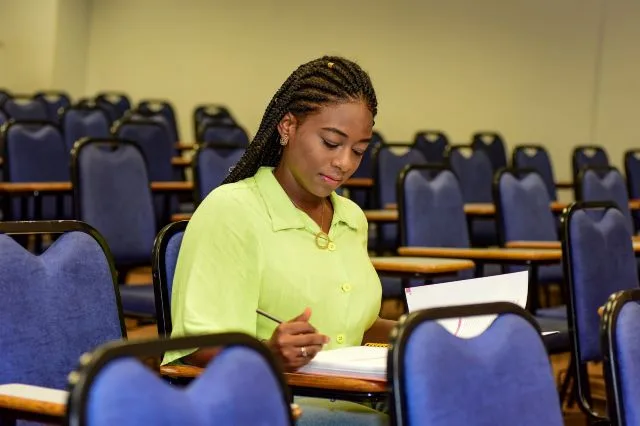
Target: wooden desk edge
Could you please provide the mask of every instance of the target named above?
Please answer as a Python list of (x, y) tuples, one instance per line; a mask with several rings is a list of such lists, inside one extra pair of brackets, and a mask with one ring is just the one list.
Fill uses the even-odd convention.
[[(300, 373), (285, 373), (284, 376), (289, 386), (312, 388), (350, 392), (367, 393), (382, 393), (387, 391), (386, 385), (386, 381), (382, 381), (366, 380), (354, 378)], [(178, 378), (194, 378), (202, 373), (202, 368), (191, 366), (187, 366), (169, 365), (171, 366), (161, 366), (160, 371), (162, 375)]]
[(531, 249), (520, 252), (508, 252), (501, 248), (491, 249), (478, 249), (472, 248), (466, 249), (418, 247), (399, 247), (398, 252), (401, 256), (424, 257), (440, 257), (445, 258), (493, 261), (498, 262), (502, 260), (507, 261), (560, 261), (562, 256), (558, 256), (559, 249)]
[(66, 410), (66, 404), (36, 400), (14, 396), (4, 395), (0, 395), (0, 409), (19, 411), (41, 415), (61, 418), (65, 416)]
[(514, 248), (537, 249), (561, 249), (561, 243), (558, 241), (511, 241), (506, 243), (506, 248)]

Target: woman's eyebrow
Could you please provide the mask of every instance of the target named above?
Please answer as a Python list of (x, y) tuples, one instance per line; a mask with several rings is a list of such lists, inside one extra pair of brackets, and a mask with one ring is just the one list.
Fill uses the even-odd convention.
[[(333, 133), (335, 133), (345, 138), (349, 138), (348, 134), (336, 128), (332, 127), (323, 127), (322, 130), (329, 131)], [(367, 138), (365, 138), (359, 141), (360, 142), (367, 142), (367, 143), (371, 141), (371, 137)]]

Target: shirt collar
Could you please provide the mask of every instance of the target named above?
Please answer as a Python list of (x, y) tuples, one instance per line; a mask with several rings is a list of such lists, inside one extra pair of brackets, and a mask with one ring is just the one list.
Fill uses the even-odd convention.
[[(261, 167), (256, 173), (254, 177), (256, 184), (266, 206), (267, 210), (272, 222), (272, 227), (274, 231), (278, 231), (286, 229), (303, 229), (305, 225), (301, 212), (297, 209), (273, 174), (273, 167)], [(358, 223), (357, 216), (351, 207), (348, 201), (333, 192), (330, 197), (334, 210), (333, 224), (338, 223), (343, 223), (353, 229), (358, 229)]]

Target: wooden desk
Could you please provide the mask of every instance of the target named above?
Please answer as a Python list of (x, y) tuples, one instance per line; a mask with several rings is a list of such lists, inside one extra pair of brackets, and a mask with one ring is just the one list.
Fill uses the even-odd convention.
[(555, 183), (555, 187), (558, 189), (573, 189), (574, 185), (573, 186), (573, 182), (569, 181), (558, 181), (556, 182)]
[(532, 261), (537, 263), (550, 264), (559, 262), (562, 258), (562, 251), (558, 249), (532, 249), (510, 248), (451, 248), (429, 247), (399, 247), (398, 252), (403, 256), (418, 256), (449, 258), (467, 259), (475, 261), (492, 261), (498, 263), (522, 263)]
[(364, 210), (365, 216), (368, 222), (375, 223), (392, 223), (398, 221), (398, 210), (388, 210), (384, 209), (382, 210)]
[(374, 182), (372, 178), (350, 178), (341, 185), (342, 187), (355, 189), (354, 188), (366, 189), (374, 187)]
[(65, 391), (34, 386), (18, 384), (6, 384), (0, 386), (0, 417), (4, 419), (20, 419), (36, 421), (46, 423), (62, 424), (66, 413), (66, 404), (68, 393)]
[(372, 257), (371, 261), (376, 271), (381, 272), (405, 274), (434, 275), (452, 274), (464, 270), (473, 269), (475, 266), (474, 262), (466, 260), (441, 258), (392, 256), (390, 257)]
[[(509, 248), (534, 249), (550, 249), (561, 250), (561, 241), (512, 241), (506, 243), (506, 247)], [(632, 246), (635, 253), (640, 253), (640, 241), (634, 238), (632, 241)]]
[[(386, 381), (367, 380), (344, 377), (322, 375), (302, 373), (284, 373), (285, 379), (288, 385), (295, 390), (299, 391), (303, 389), (305, 394), (332, 393), (339, 395), (351, 394), (358, 395), (365, 398), (386, 395), (387, 391)], [(181, 378), (197, 378), (202, 372), (202, 368), (192, 366), (172, 365), (167, 365), (160, 368), (162, 376)]]
[(186, 220), (190, 220), (192, 213), (176, 213), (178, 214), (173, 214), (171, 217), (171, 221), (174, 222), (176, 222)]
[(186, 158), (182, 157), (173, 157), (171, 161), (172, 165), (178, 167), (190, 167), (191, 165), (191, 159)]
[(193, 143), (179, 142), (174, 145), (174, 149), (181, 151), (186, 151), (195, 150), (197, 147), (197, 145)]

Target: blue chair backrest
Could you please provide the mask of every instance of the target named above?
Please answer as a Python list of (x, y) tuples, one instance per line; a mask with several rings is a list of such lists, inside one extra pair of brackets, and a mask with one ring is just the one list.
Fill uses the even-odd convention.
[(180, 249), (188, 221), (181, 221), (168, 224), (159, 232), (154, 244), (152, 264), (153, 272), (153, 281), (156, 304), (156, 313), (158, 332), (161, 337), (169, 337), (172, 331), (171, 306), (172, 287)]
[(443, 163), (445, 160), (445, 153), (448, 146), (450, 145), (448, 137), (443, 132), (437, 131), (424, 131), (416, 133), (414, 140), (414, 147), (423, 153), (426, 160), (430, 163)]
[[(405, 166), (412, 164), (426, 164), (426, 160), (421, 152), (408, 145), (381, 144), (374, 154), (374, 176), (377, 207), (382, 208), (387, 204), (397, 202), (397, 184), (400, 173)], [(403, 153), (397, 154), (392, 151), (395, 149), (400, 149), (405, 151)]]
[(474, 150), (481, 150), (486, 154), (490, 162), (493, 172), (501, 168), (506, 167), (507, 163), (506, 156), (506, 150), (504, 141), (501, 135), (495, 132), (478, 132), (472, 135), (472, 140), (471, 145)]
[(621, 290), (638, 287), (638, 269), (631, 236), (626, 219), (613, 203), (578, 203), (570, 206), (563, 219), (563, 261), (568, 290), (569, 329), (574, 329), (572, 349), (575, 368), (573, 374), (577, 379), (578, 401), (585, 411), (593, 413), (593, 417), (598, 417), (589, 399), (589, 378), (586, 372), (586, 362), (591, 361), (600, 361), (602, 357), (599, 335), (600, 320), (598, 310), (607, 300), (610, 295)]
[(63, 111), (61, 118), (61, 124), (68, 151), (72, 150), (74, 143), (83, 138), (106, 138), (110, 137), (110, 126), (109, 119), (106, 114), (102, 109), (95, 107), (71, 107)]
[(199, 146), (195, 154), (194, 163), (194, 173), (197, 199), (196, 202), (200, 202), (214, 189), (220, 186), (229, 173), (231, 168), (235, 166), (245, 152), (245, 148), (235, 148), (217, 147), (209, 144), (205, 144)]
[(248, 135), (242, 127), (234, 124), (230, 125), (210, 124), (211, 125), (206, 125), (202, 131), (200, 141), (202, 143), (210, 143), (218, 145), (222, 145), (246, 148), (250, 143)]
[(126, 94), (117, 92), (101, 92), (96, 97), (96, 103), (107, 111), (112, 121), (116, 120), (123, 116), (127, 111), (131, 110), (131, 102), (129, 98)]
[(140, 149), (133, 142), (117, 141), (86, 140), (76, 145), (72, 154), (73, 181), (77, 217), (95, 227), (105, 238), (110, 247), (117, 265), (132, 265), (149, 264), (154, 240), (157, 229), (149, 178), (144, 157)]
[(447, 169), (427, 166), (408, 166), (401, 175), (398, 192), (401, 238), (401, 245), (410, 246), (451, 247), (470, 248), (470, 242), (461, 191), (457, 180), (453, 172)]
[(5, 113), (1, 110), (0, 111), (0, 126), (1, 126), (8, 121), (8, 119)]
[(640, 332), (638, 328), (640, 321), (640, 289), (622, 291), (611, 296), (605, 306), (602, 318), (601, 335), (602, 347), (605, 352), (603, 365), (607, 395), (608, 418), (612, 425), (629, 425), (640, 424)]
[[(419, 311), (411, 314), (397, 327), (388, 363), (388, 382), (391, 386), (396, 425), (489, 425), (508, 424), (528, 426), (546, 425), (555, 426), (563, 425), (562, 411), (547, 353), (534, 320), (521, 309), (516, 310), (516, 305), (502, 303), (498, 304), (462, 306)], [(454, 321), (462, 317), (491, 313), (499, 315), (485, 332), (473, 338), (461, 338), (444, 328), (440, 320)], [(500, 307), (506, 305), (511, 306), (508, 310), (493, 310), (492, 306)]]
[(11, 98), (12, 96), (9, 91), (5, 90), (7, 89), (0, 88), (0, 107), (2, 107), (3, 103), (7, 100)]
[(170, 129), (173, 140), (175, 142), (179, 141), (180, 139), (175, 111), (172, 105), (168, 101), (158, 100), (142, 100), (138, 106), (138, 110), (142, 113), (148, 115), (154, 115), (159, 114), (165, 119)]
[[(77, 372), (78, 384), (72, 388), (68, 406), (70, 424), (93, 426), (119, 425), (124, 426), (145, 424), (209, 426), (220, 425), (250, 425), (293, 426), (293, 420), (289, 404), (289, 393), (280, 370), (264, 345), (248, 335), (227, 333), (225, 334), (139, 343), (135, 342), (111, 346), (92, 355), (93, 362)], [(142, 364), (138, 358), (156, 357), (162, 349), (173, 350), (184, 349), (192, 347), (214, 348), (219, 346), (221, 351), (210, 361), (200, 376), (186, 387), (176, 387), (159, 378), (156, 373)]]
[(148, 169), (150, 179), (153, 181), (170, 181), (174, 179), (174, 173), (172, 163), (171, 163), (174, 151), (172, 137), (168, 129), (156, 122), (149, 120), (126, 120), (120, 123), (115, 131), (115, 135), (119, 138), (134, 141), (141, 149), (145, 157)]
[(492, 189), (493, 170), (489, 159), (483, 150), (472, 149), (467, 146), (452, 146), (447, 153), (449, 165), (456, 175), (459, 181), (465, 203), (484, 203), (493, 202)]
[(602, 167), (609, 167), (610, 163), (606, 152), (603, 147), (590, 145), (588, 146), (578, 146), (574, 148), (572, 155), (572, 168), (574, 179), (576, 178), (581, 170), (585, 168)]
[[(3, 167), (4, 180), (8, 182), (66, 182), (70, 180), (69, 163), (69, 154), (59, 129), (53, 124), (46, 122), (12, 122), (7, 125), (2, 134), (4, 145), (4, 159), (5, 163)], [(56, 216), (56, 207), (54, 198), (46, 198), (42, 200), (42, 217), (38, 218), (61, 219), (71, 216), (71, 204), (70, 197), (66, 197), (66, 208), (61, 213), (62, 217)], [(13, 219), (33, 219), (33, 200), (30, 200), (28, 207), (29, 211), (20, 213), (20, 200), (14, 198), (12, 210)]]
[(19, 97), (14, 97), (7, 100), (2, 104), (2, 108), (9, 118), (18, 121), (24, 120), (41, 121), (49, 121), (49, 116), (46, 104), (40, 100), (25, 96), (17, 96)]
[(205, 126), (210, 124), (215, 125), (219, 124), (226, 125), (230, 125), (237, 124), (227, 107), (217, 104), (202, 104), (204, 105), (199, 105), (194, 109), (193, 116), (193, 128), (194, 136), (197, 142), (202, 142), (201, 134)]
[(42, 91), (44, 92), (39, 92), (34, 95), (34, 99), (37, 99), (41, 101), (46, 105), (48, 114), (48, 120), (54, 123), (58, 124), (60, 120), (59, 113), (61, 109), (65, 109), (71, 106), (71, 101), (69, 97), (66, 93), (57, 91)]
[(624, 178), (617, 169), (610, 167), (605, 169), (595, 168), (584, 168), (578, 175), (578, 190), (577, 199), (581, 201), (611, 201), (616, 204), (625, 217), (630, 230), (633, 234), (634, 225), (629, 206), (629, 196), (627, 190), (626, 183)]
[(533, 169), (538, 173), (544, 182), (551, 200), (557, 200), (557, 191), (555, 185), (555, 180), (552, 163), (551, 159), (547, 151), (543, 146), (535, 145), (522, 145), (514, 148), (512, 159), (512, 167), (519, 169)]
[(551, 201), (546, 186), (538, 173), (532, 170), (504, 169), (496, 178), (495, 196), (502, 244), (511, 241), (558, 241), (559, 238), (556, 221), (550, 206)]
[(0, 344), (3, 348), (1, 359), (5, 368), (0, 369), (0, 383), (20, 383), (66, 390), (68, 374), (76, 367), (78, 359), (83, 353), (93, 350), (97, 345), (124, 337), (124, 324), (119, 305), (119, 298), (111, 259), (106, 246), (97, 233), (84, 224), (73, 222), (33, 222), (19, 224), (22, 232), (57, 233), (59, 228), (69, 228), (42, 254), (37, 256), (29, 252), (6, 233), (16, 232), (14, 223), (0, 223), (0, 263), (2, 270), (0, 277), (0, 290), (3, 296), (0, 301), (0, 319), (5, 326), (0, 331)]

